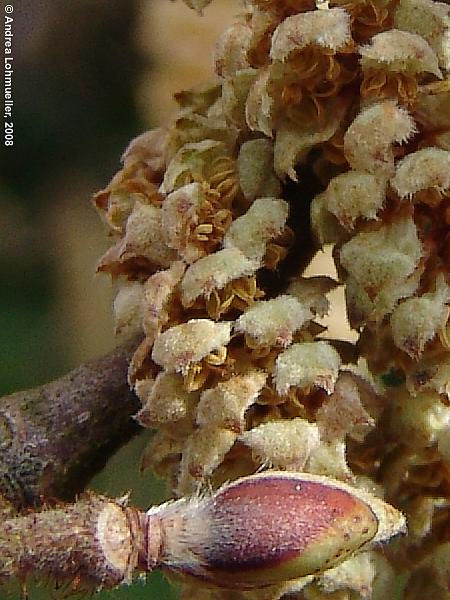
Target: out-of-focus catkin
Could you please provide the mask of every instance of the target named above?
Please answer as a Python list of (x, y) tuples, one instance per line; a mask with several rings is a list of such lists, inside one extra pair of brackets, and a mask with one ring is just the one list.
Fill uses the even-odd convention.
[[(356, 556), (302, 588), (301, 598), (391, 598), (395, 573), (407, 572), (406, 597), (413, 599), (438, 593), (448, 598), (448, 545), (450, 541), (450, 327), (448, 320), (450, 249), (450, 5), (432, 0), (334, 0), (316, 5), (310, 0), (247, 0), (235, 23), (218, 40), (214, 59), (216, 72), (210, 82), (178, 95), (179, 113), (169, 126), (144, 134), (129, 144), (122, 169), (94, 200), (115, 241), (98, 266), (117, 280), (119, 289), (115, 304), (117, 330), (122, 336), (141, 331), (145, 335), (130, 364), (129, 379), (143, 403), (137, 420), (157, 430), (143, 461), (168, 481), (180, 498), (208, 485), (215, 487), (267, 465), (340, 479), (357, 489), (374, 490), (407, 514), (411, 532), (386, 553)], [(311, 225), (319, 244), (332, 243), (340, 282), (346, 285), (349, 322), (361, 333), (356, 348), (328, 339), (316, 319), (328, 310), (326, 295), (336, 283), (326, 278), (304, 278), (300, 255)], [(204, 598), (226, 598), (221, 592), (204, 590)], [(185, 2), (201, 12), (208, 1)], [(310, 219), (298, 208), (311, 202)], [(263, 597), (244, 592), (242, 598)], [(279, 591), (266, 598), (281, 598)]]

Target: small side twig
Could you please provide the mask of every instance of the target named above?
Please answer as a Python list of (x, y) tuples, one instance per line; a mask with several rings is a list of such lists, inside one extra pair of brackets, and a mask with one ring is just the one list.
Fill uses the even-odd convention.
[(18, 392), (0, 399), (0, 508), (13, 506), (16, 510), (39, 506), (45, 497), (55, 497), (68, 500), (81, 490), (90, 477), (101, 467), (112, 452), (139, 429), (131, 417), (139, 409), (139, 401), (127, 386), (127, 370), (130, 357), (136, 346), (135, 342), (118, 348), (110, 354), (81, 366), (61, 378), (37, 388)]

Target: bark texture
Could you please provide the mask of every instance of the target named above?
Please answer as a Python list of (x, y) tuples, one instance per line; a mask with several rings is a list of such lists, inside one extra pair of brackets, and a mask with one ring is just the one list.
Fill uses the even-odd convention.
[(91, 496), (67, 506), (14, 518), (5, 521), (0, 532), (0, 584), (5, 583), (10, 579), (16, 577), (24, 581), (30, 575), (39, 579), (49, 578), (59, 583), (70, 583), (74, 591), (98, 589), (104, 587), (114, 587), (123, 582), (130, 581), (134, 570), (138, 565), (141, 552), (144, 548), (144, 535), (139, 512), (107, 498)]
[(88, 479), (102, 466), (112, 451), (139, 429), (131, 417), (139, 409), (139, 403), (135, 395), (129, 389), (127, 382), (128, 361), (137, 343), (130, 343), (101, 358), (81, 366), (59, 379), (34, 389), (18, 392), (0, 399), (0, 512), (7, 515), (13, 506), (16, 511), (41, 505), (43, 498), (54, 497), (70, 499), (83, 488)]

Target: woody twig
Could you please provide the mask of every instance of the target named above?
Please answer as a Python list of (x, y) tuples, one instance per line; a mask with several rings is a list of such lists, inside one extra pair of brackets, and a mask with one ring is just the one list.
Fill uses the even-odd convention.
[(87, 481), (104, 463), (112, 451), (137, 431), (137, 426), (131, 418), (140, 405), (127, 384), (127, 370), (129, 358), (136, 344), (131, 343), (117, 349), (105, 356), (82, 365), (61, 378), (37, 388), (18, 392), (0, 399), (0, 511), (6, 512), (19, 511), (27, 507), (38, 507), (44, 498), (55, 497), (67, 500), (82, 489)]

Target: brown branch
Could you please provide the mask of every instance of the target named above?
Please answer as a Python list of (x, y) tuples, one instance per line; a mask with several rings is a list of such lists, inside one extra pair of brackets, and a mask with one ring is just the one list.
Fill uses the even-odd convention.
[(127, 385), (127, 367), (136, 342), (118, 348), (110, 354), (81, 366), (59, 379), (34, 389), (18, 392), (0, 399), (0, 512), (7, 514), (12, 505), (17, 510), (31, 506), (38, 507), (46, 496), (68, 499), (83, 488), (88, 479), (103, 465), (110, 453), (137, 431), (137, 426), (131, 418), (139, 407), (139, 402)]
[(16, 577), (24, 582), (28, 576), (41, 580), (51, 578), (57, 583), (70, 583), (74, 591), (113, 587), (130, 580), (137, 566), (147, 567), (146, 552), (146, 515), (134, 509), (125, 507), (115, 501), (100, 497), (92, 496), (67, 506), (35, 513), (6, 520), (0, 530), (0, 585)]

